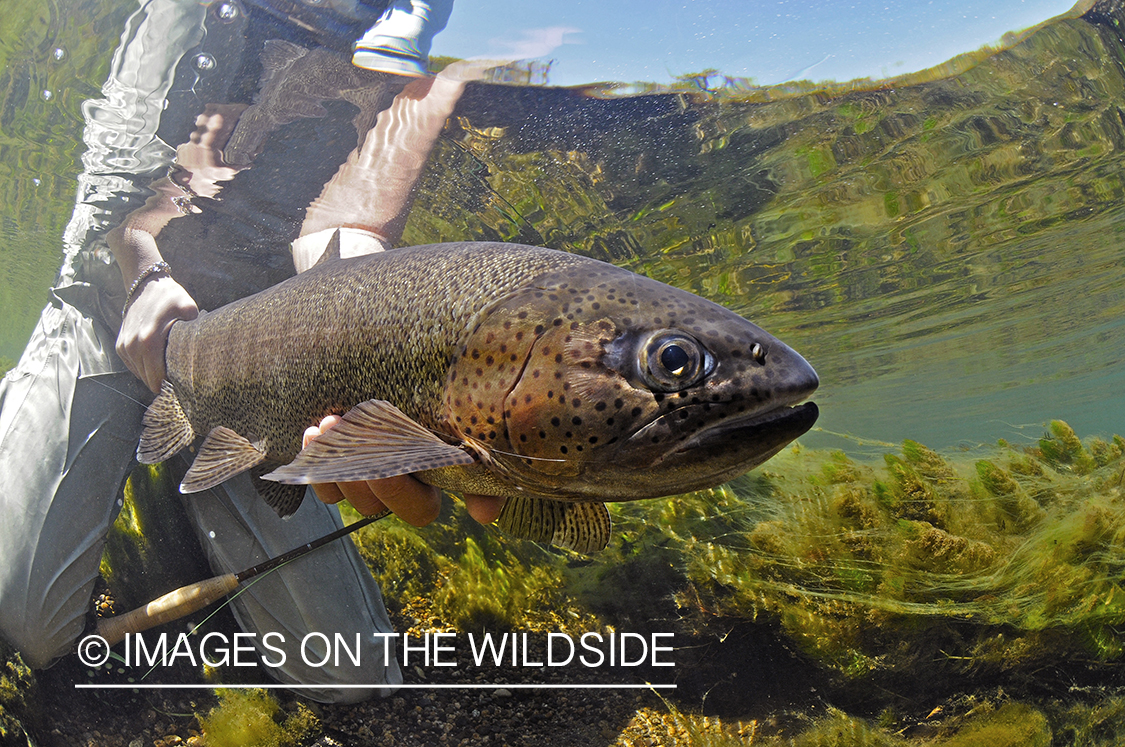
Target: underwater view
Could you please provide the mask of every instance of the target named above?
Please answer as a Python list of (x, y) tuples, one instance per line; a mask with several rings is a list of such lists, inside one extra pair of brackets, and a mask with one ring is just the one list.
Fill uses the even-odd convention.
[[(727, 0), (650, 9), (540, 8), (351, 0), (4, 0), (0, 43), (0, 527), (0, 745), (915, 745), (1117, 745), (1125, 742), (1125, 6), (1110, 0), (974, 19), (983, 39), (957, 38), (953, 6), (927, 10), (928, 45), (880, 25), (913, 14), (896, 5), (878, 20), (838, 19), (819, 3), (752, 12)], [(535, 325), (502, 284), (523, 275), (552, 300), (585, 272), (607, 283), (576, 294), (567, 338), (536, 326), (546, 380), (589, 365), (594, 347), (636, 364), (655, 395), (626, 414), (624, 387), (587, 376), (549, 403), (568, 406), (561, 426), (520, 366), (491, 369)], [(356, 317), (312, 329), (341, 359), (373, 365), (402, 407), (356, 415), (346, 400), (348, 365), (322, 366), (259, 396), (239, 380), (312, 344), (291, 319), (321, 319), (316, 280), (376, 299)], [(719, 395), (693, 420), (669, 426), (675, 393), (733, 365), (726, 356), (775, 368), (753, 384), (787, 414), (758, 420), (735, 469), (715, 466), (736, 447), (705, 442)], [(345, 486), (375, 478), (331, 459), (359, 437), (392, 430), (419, 453), (407, 469), (435, 487), (410, 508)], [(213, 597), (117, 644), (105, 624), (169, 592), (243, 568)], [(439, 402), (473, 423), (465, 442), (530, 493), (496, 502), (493, 482), (448, 475), (472, 461), (426, 418)], [(729, 309), (689, 335), (668, 336), (664, 321), (626, 318), (628, 350), (585, 321), (593, 308), (652, 304), (647, 316), (708, 315), (690, 293)], [(449, 370), (428, 365), (429, 344), (465, 307), (493, 313)], [(402, 250), (452, 242), (523, 244), (566, 252), (534, 256)], [(387, 506), (394, 512), (296, 560), (273, 559)], [(608, 450), (640, 432), (678, 444), (676, 451)], [(371, 255), (375, 290), (332, 267)], [(385, 337), (352, 356), (350, 341), (375, 316)], [(747, 347), (723, 348), (717, 328), (747, 322)], [(477, 387), (501, 390), (502, 435)], [(303, 435), (292, 412), (334, 415)], [(319, 664), (305, 659), (310, 635), (328, 646)], [(198, 413), (211, 407), (229, 411), (222, 430)], [(91, 635), (109, 639), (103, 658), (86, 655)], [(583, 269), (588, 257), (640, 276)], [(580, 500), (577, 467), (593, 464)]]

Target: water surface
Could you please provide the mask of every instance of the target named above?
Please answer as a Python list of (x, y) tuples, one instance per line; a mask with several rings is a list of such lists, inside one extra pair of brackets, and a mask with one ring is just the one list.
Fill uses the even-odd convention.
[[(1125, 349), (1121, 158), (1125, 138), (1121, 44), (1110, 16), (1094, 10), (1082, 19), (1061, 20), (956, 76), (869, 90), (723, 87), (719, 78), (697, 80), (693, 91), (604, 98), (604, 91), (476, 84), (466, 95), (432, 159), (406, 235), (408, 242), (500, 238), (547, 245), (604, 258), (705, 295), (752, 318), (802, 352), (821, 373), (821, 428), (877, 442), (915, 438), (940, 448), (1005, 438), (1037, 437), (1048, 418), (1065, 418), (1083, 435), (1119, 431), (1125, 408), (1120, 350)], [(0, 356), (17, 359), (61, 259), (58, 237), (69, 216), (80, 154), (81, 100), (96, 95), (129, 6), (126, 2), (23, 3), (4, 17), (0, 82), (0, 309)], [(857, 442), (814, 433), (809, 441), (861, 449)]]

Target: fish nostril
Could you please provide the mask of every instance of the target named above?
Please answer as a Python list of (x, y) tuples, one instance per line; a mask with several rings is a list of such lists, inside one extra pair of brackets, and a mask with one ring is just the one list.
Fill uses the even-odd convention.
[(765, 364), (767, 351), (766, 351), (765, 347), (758, 343), (754, 343), (751, 348), (750, 352), (752, 357), (758, 364), (763, 365)]

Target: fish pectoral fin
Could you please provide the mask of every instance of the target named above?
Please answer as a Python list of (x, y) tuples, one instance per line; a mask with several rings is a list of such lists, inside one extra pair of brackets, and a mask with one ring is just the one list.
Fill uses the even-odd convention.
[(266, 465), (258, 465), (251, 470), (251, 478), (254, 486), (259, 495), (269, 506), (275, 510), (280, 518), (287, 518), (295, 513), (300, 506), (308, 489), (306, 485), (290, 485), (262, 479), (262, 475), (270, 471), (273, 467)]
[(193, 441), (195, 434), (170, 382), (163, 380), (159, 394), (146, 411), (142, 421), (144, 427), (137, 450), (137, 460), (144, 464), (155, 464), (167, 460)]
[(611, 530), (611, 519), (604, 502), (567, 502), (523, 495), (508, 498), (496, 522), (497, 526), (503, 531), (514, 536), (567, 548), (580, 553), (588, 554), (601, 551), (608, 543)]
[(199, 452), (185, 476), (180, 486), (181, 493), (193, 493), (208, 489), (257, 465), (266, 459), (265, 452), (231, 429), (223, 426), (219, 426), (211, 430), (200, 448)]
[(342, 421), (317, 438), (301, 451), (293, 461), (265, 475), (264, 479), (290, 484), (303, 484), (381, 479), (431, 469), (474, 464), (475, 458), (461, 449), (445, 442), (387, 401), (370, 400), (356, 406), (343, 416)]

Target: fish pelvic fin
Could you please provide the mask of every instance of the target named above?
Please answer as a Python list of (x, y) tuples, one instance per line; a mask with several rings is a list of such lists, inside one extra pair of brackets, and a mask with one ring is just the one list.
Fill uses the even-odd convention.
[(465, 451), (443, 441), (423, 426), (410, 418), (389, 402), (378, 400), (370, 400), (356, 406), (343, 416), (342, 421), (310, 443), (293, 461), (263, 476), (267, 480), (288, 484), (303, 484), (381, 479), (425, 470), (474, 464), (475, 458)]
[(259, 495), (269, 506), (275, 510), (280, 518), (287, 518), (296, 512), (300, 506), (308, 489), (306, 485), (290, 485), (262, 479), (262, 475), (270, 471), (273, 465), (258, 465), (251, 469), (251, 478), (254, 486)]
[(165, 461), (180, 451), (194, 440), (195, 434), (190, 422), (179, 401), (172, 385), (169, 381), (163, 380), (159, 394), (146, 411), (142, 421), (144, 427), (136, 454), (138, 461), (144, 464), (154, 464)]
[(341, 231), (338, 227), (333, 233), (326, 247), (318, 260), (312, 267), (316, 267), (341, 258)]
[(603, 550), (608, 543), (611, 530), (611, 519), (604, 502), (566, 502), (530, 496), (516, 496), (508, 498), (496, 522), (501, 530), (513, 536), (567, 548), (583, 554), (590, 554)]
[(198, 454), (185, 475), (180, 487), (182, 493), (195, 493), (211, 488), (263, 462), (266, 458), (265, 451), (228, 427), (219, 426), (211, 430), (201, 446)]

